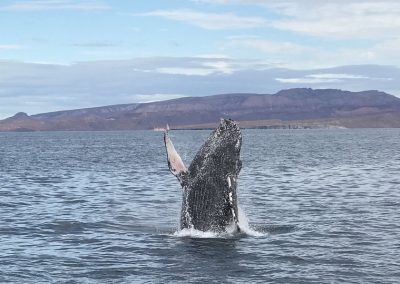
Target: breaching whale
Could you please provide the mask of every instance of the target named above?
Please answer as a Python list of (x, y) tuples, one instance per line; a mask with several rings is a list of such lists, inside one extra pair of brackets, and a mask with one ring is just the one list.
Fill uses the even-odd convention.
[(180, 229), (193, 228), (202, 231), (209, 231), (222, 232), (227, 231), (228, 226), (239, 232), (238, 217), (237, 184), (237, 180), (242, 164), (240, 157), (242, 138), (240, 130), (237, 124), (233, 121), (229, 119), (221, 119), (219, 126), (214, 130), (200, 149), (187, 169), (181, 158), (175, 149), (168, 134), (168, 128), (164, 134), (164, 139), (167, 155), (168, 165), (171, 172), (179, 181), (183, 190), (183, 196), (180, 223)]

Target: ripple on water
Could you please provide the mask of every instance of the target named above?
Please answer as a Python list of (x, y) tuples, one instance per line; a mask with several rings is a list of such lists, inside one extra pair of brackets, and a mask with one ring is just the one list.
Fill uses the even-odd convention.
[[(186, 283), (190, 282), (237, 283), (397, 283), (400, 277), (399, 242), (400, 228), (397, 208), (400, 204), (400, 151), (400, 130), (274, 130), (243, 130), (243, 168), (239, 178), (239, 199), (243, 214), (239, 222), (246, 235), (220, 235), (193, 231), (177, 230), (182, 197), (180, 186), (167, 169), (161, 133), (151, 132), (110, 132), (0, 133), (0, 283)], [(209, 131), (180, 131), (172, 133), (176, 147), (188, 165)]]

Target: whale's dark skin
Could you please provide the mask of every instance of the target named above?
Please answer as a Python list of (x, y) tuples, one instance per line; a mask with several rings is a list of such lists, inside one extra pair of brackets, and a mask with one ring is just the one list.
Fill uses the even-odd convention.
[(237, 181), (238, 175), (241, 169), (240, 153), (242, 141), (240, 129), (234, 121), (225, 119), (221, 119), (219, 126), (214, 130), (198, 152), (190, 165), (188, 170), (177, 153), (168, 135), (168, 131), (165, 132), (164, 139), (167, 152), (168, 164), (171, 173), (177, 177), (183, 189), (183, 198), (180, 225), (181, 229), (188, 228), (192, 228), (203, 231), (208, 231), (225, 232), (228, 226), (233, 226), (234, 230), (240, 230), (238, 224)]

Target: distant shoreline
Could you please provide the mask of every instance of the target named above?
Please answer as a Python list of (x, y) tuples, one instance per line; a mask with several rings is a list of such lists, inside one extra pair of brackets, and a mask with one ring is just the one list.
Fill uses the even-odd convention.
[(139, 103), (60, 111), (30, 115), (20, 112), (9, 118), (0, 120), (0, 131), (28, 132), (33, 131), (99, 131), (122, 130), (153, 130), (162, 131), (167, 124), (173, 129), (214, 129), (221, 118), (230, 118), (238, 122), (241, 128), (264, 129), (309, 129), (332, 128), (400, 128), (400, 98), (374, 90), (354, 92), (332, 89), (295, 88), (280, 91), (275, 94), (254, 94), (250, 93), (236, 94), (227, 94), (199, 97), (189, 97), (149, 103)]

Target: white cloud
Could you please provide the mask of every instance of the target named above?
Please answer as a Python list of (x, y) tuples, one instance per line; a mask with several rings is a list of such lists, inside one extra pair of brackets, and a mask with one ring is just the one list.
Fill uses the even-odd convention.
[(11, 50), (22, 49), (22, 46), (21, 45), (9, 44), (0, 44), (0, 50)]
[(348, 1), (318, 1), (320, 2), (311, 1), (311, 5), (295, 3), (291, 0), (285, 5), (275, 7), (292, 18), (274, 21), (273, 26), (277, 28), (322, 37), (349, 39), (362, 38), (366, 39), (387, 38), (395, 36), (400, 36), (400, 3), (397, 1), (372, 1), (368, 0), (362, 1)]
[(139, 14), (141, 16), (155, 16), (178, 21), (186, 22), (199, 27), (206, 29), (214, 30), (227, 29), (240, 29), (261, 27), (266, 25), (265, 19), (258, 17), (248, 17), (238, 16), (234, 14), (228, 13), (212, 13), (200, 12), (192, 10), (186, 9), (182, 9), (178, 10), (160, 10)]
[(234, 68), (231, 65), (231, 64), (226, 61), (219, 60), (221, 61), (215, 60), (217, 61), (207, 61), (202, 64), (202, 65), (208, 68), (210, 68), (214, 70), (214, 72), (218, 73), (231, 74), (234, 72)]
[(226, 4), (257, 5), (275, 11), (282, 16), (269, 23), (272, 27), (318, 37), (346, 39), (385, 39), (400, 36), (400, 2), (395, 0), (382, 0), (378, 1), (366, 0), (294, 0), (196, 0), (194, 1), (212, 4)]
[(79, 10), (88, 11), (105, 10), (110, 9), (110, 6), (102, 2), (93, 0), (84, 0), (80, 1), (66, 0), (32, 0), (28, 1), (18, 1), (12, 4), (0, 6), (0, 10), (19, 11), (31, 11), (54, 10)]
[(206, 56), (208, 57), (196, 56), (198, 57), (188, 58), (185, 62), (181, 62), (178, 60), (173, 64), (168, 64), (165, 66), (159, 67), (155, 69), (156, 72), (166, 74), (180, 75), (193, 76), (207, 76), (213, 74), (231, 74), (239, 68), (238, 61), (228, 58)]
[(332, 50), (327, 50), (320, 47), (307, 57), (311, 67), (320, 66), (326, 66), (324, 67), (332, 66), (354, 64), (369, 64), (392, 65), (400, 65), (400, 58), (398, 55), (398, 42), (400, 45), (400, 40), (387, 40), (389, 41), (384, 41), (365, 47), (355, 47), (349, 46), (344, 48), (340, 48)]
[(249, 37), (243, 36), (245, 37), (230, 37), (229, 44), (236, 46), (244, 47), (259, 51), (265, 53), (280, 53), (282, 54), (287, 53), (300, 52), (304, 52), (311, 49), (305, 46), (300, 45), (287, 41), (277, 42), (279, 41), (273, 41), (265, 39), (254, 37)]
[(211, 74), (214, 73), (214, 69), (202, 68), (194, 68), (174, 67), (163, 67), (161, 68), (156, 68), (156, 72), (164, 74), (178, 75), (197, 76), (206, 76)]
[(282, 83), (301, 84), (312, 84), (331, 83), (337, 83), (342, 81), (338, 79), (332, 79), (326, 78), (328, 79), (322, 78), (276, 78), (275, 80)]
[(347, 74), (341, 73), (343, 74), (333, 73), (320, 73), (316, 74), (312, 74), (305, 76), (310, 78), (325, 79), (368, 79), (369, 77), (362, 75)]
[[(383, 0), (377, 1), (369, 0), (287, 0), (194, 0), (204, 4), (227, 5), (236, 5), (235, 9), (240, 9), (239, 5), (247, 5), (258, 6), (261, 14), (264, 8), (269, 13), (274, 11), (274, 17), (265, 20), (267, 27), (280, 31), (287, 31), (291, 33), (282, 33), (281, 43), (268, 37), (262, 38), (243, 37), (236, 39), (232, 38), (222, 44), (224, 52), (228, 53), (229, 48), (237, 46), (243, 55), (247, 49), (250, 54), (258, 53), (260, 57), (267, 56), (271, 60), (278, 62), (282, 66), (293, 68), (315, 68), (353, 64), (381, 64), (400, 65), (400, 58), (398, 54), (400, 43), (400, 1), (392, 0)], [(290, 34), (294, 33), (299, 34), (295, 37)]]
[(298, 84), (310, 84), (333, 83), (341, 83), (345, 81), (350, 82), (348, 81), (355, 80), (368, 80), (389, 81), (393, 78), (370, 77), (371, 76), (353, 74), (341, 73), (316, 73), (314, 74), (308, 74), (303, 77), (293, 78), (276, 78), (275, 80), (283, 83)]
[(199, 54), (194, 56), (194, 57), (203, 58), (208, 58), (219, 59), (217, 58), (222, 59), (231, 59), (231, 57), (225, 54), (213, 54), (209, 53), (211, 54)]
[(398, 16), (400, 13), (400, 3), (391, 1), (373, 2), (369, 1), (361, 2), (353, 2), (349, 1), (348, 3), (338, 2), (335, 3), (322, 1), (314, 6), (294, 4), (291, 6), (281, 7), (274, 7), (290, 18), (279, 19), (271, 23), (275, 28), (297, 32), (320, 37), (350, 39), (359, 38), (373, 39), (377, 38), (386, 38), (400, 35), (400, 19)]

